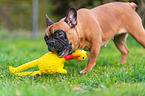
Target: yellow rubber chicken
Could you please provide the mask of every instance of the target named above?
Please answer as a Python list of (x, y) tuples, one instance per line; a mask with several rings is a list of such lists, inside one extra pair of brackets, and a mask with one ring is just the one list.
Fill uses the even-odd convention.
[[(67, 72), (64, 68), (63, 70), (64, 64), (65, 62), (69, 60), (74, 58), (75, 59), (78, 61), (81, 61), (85, 59), (88, 55), (88, 53), (87, 53), (83, 50), (76, 50), (75, 53), (74, 53), (71, 55), (66, 55), (66, 56), (62, 58), (58, 57), (56, 53), (52, 53), (52, 52), (47, 53), (40, 58), (36, 60), (26, 63), (16, 68), (14, 68), (11, 66), (9, 66), (9, 71), (12, 73), (14, 73), (14, 75), (22, 76), (26, 76), (28, 75), (33, 76), (37, 74), (42, 75), (52, 74), (59, 73), (66, 74)], [(23, 71), (29, 68), (36, 67), (38, 66), (39, 70), (40, 71), (29, 72), (25, 72), (19, 73), (17, 72)]]

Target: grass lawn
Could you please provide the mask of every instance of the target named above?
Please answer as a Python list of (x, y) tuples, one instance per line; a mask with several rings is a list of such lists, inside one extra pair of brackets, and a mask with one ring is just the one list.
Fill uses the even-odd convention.
[[(78, 62), (74, 60), (66, 62), (64, 67), (68, 72), (68, 74), (57, 74), (45, 76), (40, 77), (35, 79), (29, 76), (25, 77), (21, 77), (15, 76), (9, 72), (8, 67), (11, 66), (16, 67), (21, 65), (27, 62), (38, 58), (47, 52), (47, 47), (44, 42), (43, 37), (38, 39), (17, 39), (1, 40), (0, 43), (0, 96), (145, 96), (145, 49), (138, 44), (130, 35), (127, 41), (127, 45), (130, 51), (127, 62), (126, 64), (118, 65), (117, 64), (121, 58), (121, 55), (111, 40), (106, 47), (102, 47), (99, 57), (96, 63), (96, 65), (92, 71), (88, 73), (83, 75), (78, 72), (83, 70), (88, 60), (81, 61), (83, 62)], [(37, 68), (32, 68), (27, 71), (39, 70)], [(76, 86), (80, 88), (80, 90), (75, 90)]]

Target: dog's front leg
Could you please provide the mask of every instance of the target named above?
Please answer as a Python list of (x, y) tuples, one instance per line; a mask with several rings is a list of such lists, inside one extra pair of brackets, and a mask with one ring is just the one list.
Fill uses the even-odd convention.
[(86, 66), (84, 70), (80, 71), (81, 74), (87, 73), (87, 72), (92, 70), (96, 63), (97, 59), (99, 55), (101, 46), (99, 44), (95, 44), (95, 45), (91, 47), (89, 59)]

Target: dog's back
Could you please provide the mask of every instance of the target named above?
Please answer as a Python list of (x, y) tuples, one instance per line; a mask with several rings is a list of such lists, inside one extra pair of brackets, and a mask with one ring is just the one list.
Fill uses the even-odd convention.
[(137, 15), (135, 11), (132, 9), (135, 9), (136, 5), (135, 7), (136, 4), (132, 3), (114, 2), (112, 3), (104, 4), (104, 5), (91, 9), (91, 10), (94, 14), (98, 20), (99, 23), (103, 31), (104, 32), (113, 31), (117, 32), (119, 29), (117, 28), (123, 27), (121, 28), (125, 27), (124, 24), (121, 24), (127, 22), (131, 22), (134, 15), (135, 16)]
[[(98, 38), (91, 35), (93, 31), (93, 35), (96, 29), (92, 29), (96, 26), (98, 28), (99, 25), (101, 29), (97, 29), (98, 30), (101, 30), (102, 36), (103, 43), (102, 45), (106, 44), (110, 39), (116, 35), (127, 32), (127, 27), (125, 23), (132, 23), (132, 22), (134, 18), (136, 19), (137, 17), (139, 21), (140, 17), (137, 14), (134, 9), (136, 8), (136, 4), (132, 3), (114, 2), (106, 4), (105, 4), (94, 8), (90, 10), (84, 8), (77, 11), (78, 15), (79, 24), (81, 22), (82, 29), (84, 29), (85, 27), (84, 33), (86, 34), (90, 34), (90, 37)], [(98, 35), (100, 35), (99, 32)], [(89, 33), (87, 32), (90, 31)]]

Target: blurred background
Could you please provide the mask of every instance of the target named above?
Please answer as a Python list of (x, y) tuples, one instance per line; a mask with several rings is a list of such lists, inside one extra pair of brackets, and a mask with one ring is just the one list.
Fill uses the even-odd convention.
[(45, 15), (47, 14), (50, 19), (54, 22), (60, 21), (59, 20), (60, 18), (65, 17), (65, 15), (69, 7), (73, 6), (77, 8), (75, 9), (86, 8), (91, 9), (91, 8), (110, 2), (116, 2), (114, 1), (121, 2), (135, 2), (138, 6), (136, 10), (142, 19), (144, 26), (145, 28), (145, 0), (0, 0), (0, 40), (6, 39), (17, 38), (43, 38), (46, 26), (46, 22)]

